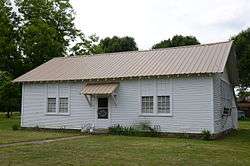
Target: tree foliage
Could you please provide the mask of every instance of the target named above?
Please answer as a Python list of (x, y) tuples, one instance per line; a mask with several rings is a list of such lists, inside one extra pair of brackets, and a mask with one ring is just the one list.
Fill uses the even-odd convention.
[(108, 37), (101, 40), (100, 41), (98, 49), (103, 53), (121, 52), (126, 51), (133, 51), (138, 50), (136, 43), (134, 39), (134, 38), (126, 36), (127, 37), (120, 37), (114, 36), (111, 38)]
[(193, 36), (188, 36), (176, 35), (172, 37), (172, 39), (168, 38), (170, 39), (164, 40), (162, 41), (154, 45), (153, 45), (152, 49), (162, 48), (175, 47), (180, 46), (193, 45), (200, 44), (198, 40)]
[(14, 111), (20, 110), (21, 94), (20, 86), (17, 85), (11, 82), (13, 79), (12, 75), (9, 73), (0, 71), (0, 109), (1, 112), (5, 112), (7, 113), (7, 117), (10, 117), (10, 113)]
[(92, 35), (87, 38), (83, 38), (81, 41), (83, 42), (78, 42), (72, 49), (73, 55), (89, 55), (103, 53), (121, 52), (126, 51), (133, 51), (138, 50), (137, 45), (134, 39), (134, 38), (126, 36), (127, 37), (121, 37), (113, 36), (112, 38), (108, 37), (105, 38), (100, 40), (98, 39), (100, 38), (95, 35)]
[(249, 28), (246, 30), (241, 32), (237, 35), (231, 38), (234, 40), (235, 49), (238, 61), (239, 75), (240, 79), (241, 89), (245, 89), (245, 90), (250, 87), (250, 28)]
[(25, 59), (24, 57), (26, 71), (32, 69), (37, 66), (55, 57), (62, 56), (65, 54), (65, 48), (58, 38), (58, 33), (54, 27), (52, 27), (40, 20), (38, 20), (29, 25), (28, 25), (22, 29), (22, 34), (23, 32), (21, 43), (20, 41), (20, 46), (25, 56)]
[(75, 27), (74, 22), (74, 11), (71, 5), (68, 0), (16, 0), (16, 4), (19, 12), (21, 16), (23, 25), (21, 27), (21, 36), (20, 47), (22, 52), (25, 56), (24, 60), (26, 65), (26, 70), (29, 70), (55, 57), (62, 56), (66, 56), (69, 50), (70, 43), (75, 41), (77, 37), (81, 36), (81, 32)]
[(22, 58), (20, 53), (18, 50), (18, 39), (19, 41), (18, 29), (17, 25), (19, 21), (17, 16), (12, 11), (11, 4), (7, 1), (9, 0), (1, 0), (0, 3), (0, 70), (7, 71), (14, 75), (15, 76), (22, 74)]
[(12, 83), (11, 80), (15, 77), (20, 76), (23, 72), (23, 59), (20, 52), (18, 48), (19, 36), (18, 29), (19, 19), (16, 14), (12, 10), (11, 5), (8, 0), (1, 0), (0, 3), (0, 112), (7, 112), (7, 116), (10, 117), (10, 112), (14, 110), (17, 111), (21, 109), (20, 102), (20, 95), (21, 91), (20, 89), (20, 85)]
[[(15, 0), (14, 4), (10, 3), (14, 1), (4, 0), (0, 0), (0, 65), (1, 77), (0, 98), (1, 102), (0, 105), (1, 111), (5, 111), (9, 112), (13, 110), (20, 110), (20, 85), (11, 83), (11, 80), (27, 71), (32, 69), (54, 57), (67, 55), (70, 50), (71, 43), (75, 43), (76, 39), (81, 37), (84, 35), (74, 26), (74, 11), (68, 0)], [(17, 6), (18, 12), (12, 10), (12, 6)]]
[(87, 38), (82, 34), (80, 37), (80, 42), (76, 43), (71, 49), (71, 56), (87, 55), (91, 55), (95, 54), (102, 53), (102, 50), (100, 46), (99, 45), (99, 36), (98, 38), (95, 34), (90, 36)]

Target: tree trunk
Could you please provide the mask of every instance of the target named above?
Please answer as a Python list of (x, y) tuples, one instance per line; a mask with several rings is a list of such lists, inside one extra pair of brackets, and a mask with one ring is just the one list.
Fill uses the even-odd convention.
[(7, 118), (10, 118), (10, 111), (7, 111), (7, 115), (6, 113)]

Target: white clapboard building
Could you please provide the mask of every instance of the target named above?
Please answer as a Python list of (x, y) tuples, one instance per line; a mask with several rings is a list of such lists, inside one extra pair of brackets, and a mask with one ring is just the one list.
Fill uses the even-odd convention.
[(200, 133), (204, 130), (208, 130), (214, 134), (228, 130), (237, 128), (237, 113), (236, 102), (233, 88), (238, 82), (238, 76), (236, 64), (236, 57), (232, 41), (226, 42), (159, 49), (144, 51), (136, 51), (101, 54), (89, 56), (67, 57), (61, 57), (55, 58), (45, 63), (31, 71), (15, 79), (14, 82), (22, 83), (22, 98), (21, 127), (29, 127), (77, 129), (81, 129), (89, 125), (95, 128), (106, 128), (117, 124), (128, 126), (144, 121), (150, 122), (151, 126), (157, 126), (161, 132), (180, 133)]

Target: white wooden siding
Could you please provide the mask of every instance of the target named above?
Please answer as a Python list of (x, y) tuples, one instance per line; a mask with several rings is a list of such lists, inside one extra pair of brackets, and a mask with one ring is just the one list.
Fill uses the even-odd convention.
[[(117, 106), (110, 97), (110, 125), (116, 124), (127, 125), (132, 125), (145, 120), (150, 121), (152, 125), (160, 125), (162, 132), (200, 133), (204, 129), (210, 130), (212, 132), (214, 131), (213, 116), (213, 110), (211, 106), (212, 100), (212, 77), (198, 77), (196, 78), (184, 78), (172, 79), (150, 80), (125, 80), (120, 82), (117, 92)], [(82, 82), (73, 83), (53, 84), (23, 84), (23, 98), (22, 127), (33, 127), (37, 126), (47, 128), (61, 128), (80, 129), (85, 123), (97, 124), (96, 113), (96, 106), (90, 107), (84, 96), (80, 94), (83, 84)], [(141, 95), (153, 95), (156, 102), (158, 95), (171, 95), (171, 102), (172, 116), (153, 116), (147, 117), (141, 116)], [(65, 95), (69, 97), (70, 110), (70, 115), (46, 115), (46, 101), (48, 96), (55, 96), (56, 93), (59, 97)], [(101, 127), (100, 120), (96, 126)], [(154, 109), (156, 109), (157, 104), (155, 101)]]
[(172, 116), (168, 117), (156, 117), (144, 118), (152, 121), (156, 125), (160, 125), (162, 131), (171, 132), (190, 132), (195, 133), (200, 132), (204, 129), (209, 129), (207, 130), (213, 131), (212, 123), (212, 113), (210, 105), (211, 101), (210, 99), (211, 93), (211, 87), (209, 78), (188, 78), (184, 79), (175, 79), (164, 82), (168, 85), (164, 85), (170, 89), (162, 92), (159, 88), (156, 95), (166, 95), (171, 94), (172, 108)]
[[(224, 108), (223, 104), (221, 100), (222, 95), (221, 92), (221, 81), (224, 81), (228, 83), (230, 82), (228, 76), (228, 75), (226, 68), (222, 74), (218, 74), (213, 77), (213, 84), (214, 108), (214, 129), (215, 133), (217, 133), (233, 128), (237, 128), (237, 122), (238, 124), (237, 115), (237, 109), (235, 105), (235, 100), (233, 96), (232, 98), (232, 104), (231, 102), (232, 108), (232, 112), (230, 116), (222, 116), (222, 113)], [(225, 93), (231, 93), (232, 97), (233, 95), (233, 88), (231, 88), (232, 90)]]
[[(198, 133), (205, 129), (213, 131), (213, 125), (211, 103), (211, 78), (199, 78), (189, 79), (191, 78), (183, 80), (184, 79), (166, 80), (152, 80), (130, 81), (125, 81), (121, 82), (118, 91), (118, 106), (112, 109), (112, 124), (132, 125), (141, 121), (150, 121), (152, 125), (160, 125), (162, 131), (167, 132), (187, 132)], [(154, 101), (158, 95), (167, 95), (172, 94), (171, 98), (172, 104), (172, 116), (150, 116), (148, 117), (140, 116), (141, 110), (140, 101), (142, 95), (154, 96)], [(156, 107), (154, 104), (154, 110)]]
[[(61, 128), (80, 129), (84, 122), (92, 122), (94, 119), (94, 113), (92, 109), (88, 104), (85, 98), (79, 93), (82, 88), (82, 84), (78, 83), (69, 84), (65, 84), (58, 87), (57, 84), (24, 84), (24, 98), (23, 103), (22, 126), (25, 127), (33, 127), (37, 126), (47, 128)], [(57, 89), (60, 89), (59, 97), (65, 96), (69, 97), (69, 101), (70, 107), (69, 106), (70, 115), (50, 115), (46, 114), (46, 103), (47, 97), (55, 97), (58, 92)], [(46, 91), (48, 92), (48, 96), (47, 96)]]

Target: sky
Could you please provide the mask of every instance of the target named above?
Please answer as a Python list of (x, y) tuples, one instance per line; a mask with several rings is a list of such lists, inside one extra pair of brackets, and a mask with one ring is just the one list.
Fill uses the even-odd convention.
[(202, 43), (208, 43), (226, 41), (232, 36), (249, 27), (250, 27), (250, 0), (70, 0), (76, 13), (75, 25), (87, 35), (95, 34), (101, 38), (116, 36), (129, 36), (134, 37), (138, 47), (141, 50), (149, 49), (156, 43), (162, 40), (170, 38), (177, 34), (194, 36)]

